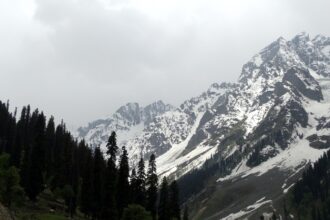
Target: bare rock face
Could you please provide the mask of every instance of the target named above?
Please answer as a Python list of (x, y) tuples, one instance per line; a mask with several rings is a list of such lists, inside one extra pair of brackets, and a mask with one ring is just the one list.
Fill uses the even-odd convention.
[(315, 134), (314, 135), (308, 136), (307, 139), (310, 143), (310, 146), (317, 149), (326, 149), (330, 148), (330, 135), (323, 135), (319, 136)]
[(292, 85), (294, 92), (299, 92), (301, 95), (314, 100), (319, 101), (323, 100), (323, 95), (321, 89), (321, 88), (318, 83), (310, 74), (308, 70), (300, 69), (299, 69), (295, 67), (291, 67), (287, 72), (283, 78), (283, 81), (287, 84)]

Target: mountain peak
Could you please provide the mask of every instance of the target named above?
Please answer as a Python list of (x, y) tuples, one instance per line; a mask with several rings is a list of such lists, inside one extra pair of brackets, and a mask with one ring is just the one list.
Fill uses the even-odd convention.
[(287, 48), (288, 44), (286, 43), (288, 43), (286, 39), (285, 38), (281, 36), (282, 37), (279, 37), (276, 41), (272, 43), (262, 51), (269, 50), (275, 50), (277, 51), (283, 48)]
[(164, 113), (171, 110), (175, 109), (176, 108), (169, 104), (165, 104), (162, 100), (158, 100), (150, 104), (143, 108), (142, 112), (141, 112), (143, 120), (145, 124), (149, 124), (156, 116)]
[(292, 40), (293, 41), (297, 40), (300, 41), (309, 41), (310, 39), (310, 37), (308, 33), (303, 31), (303, 32), (300, 33), (295, 36)]
[(120, 112), (125, 111), (129, 109), (134, 110), (136, 110), (140, 108), (139, 104), (135, 102), (131, 102), (127, 103), (119, 108), (116, 112)]
[(113, 116), (114, 119), (119, 120), (123, 119), (133, 124), (138, 124), (141, 122), (140, 113), (141, 109), (139, 104), (134, 102), (132, 102), (125, 104), (126, 105), (120, 107)]
[(144, 109), (149, 108), (153, 108), (151, 107), (155, 108), (159, 107), (161, 108), (165, 108), (169, 110), (172, 109), (176, 108), (170, 104), (165, 104), (162, 100), (158, 100), (156, 101), (155, 101), (150, 104), (144, 107), (146, 108)]
[[(288, 41), (282, 37), (279, 37), (278, 39), (267, 46), (263, 49), (257, 54), (247, 63), (243, 67), (242, 72), (238, 82), (245, 83), (250, 79), (256, 79), (261, 75), (267, 78), (269, 78), (270, 75), (275, 74), (274, 77), (276, 77), (280, 71), (278, 71), (278, 68), (281, 68), (283, 70), (294, 64), (300, 65), (299, 61), (296, 57), (295, 52), (291, 49)], [(277, 70), (272, 69), (276, 66)]]
[(285, 45), (287, 41), (286, 40), (284, 37), (281, 36), (275, 41), (280, 44)]

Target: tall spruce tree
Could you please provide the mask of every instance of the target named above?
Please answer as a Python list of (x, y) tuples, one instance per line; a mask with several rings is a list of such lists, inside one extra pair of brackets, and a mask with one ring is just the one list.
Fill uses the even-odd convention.
[(43, 113), (39, 114), (35, 112), (37, 118), (34, 130), (35, 130), (35, 139), (34, 143), (31, 147), (30, 158), (28, 166), (28, 180), (27, 184), (25, 188), (27, 195), (32, 201), (36, 201), (37, 195), (44, 189), (43, 174), (45, 170), (44, 164), (45, 156), (45, 118)]
[(54, 166), (54, 169), (52, 174), (54, 177), (52, 181), (51, 188), (54, 189), (63, 187), (65, 184), (64, 176), (64, 172), (66, 172), (66, 170), (64, 158), (64, 152), (65, 138), (64, 140), (65, 132), (65, 127), (63, 123), (57, 125), (55, 132), (55, 142), (54, 151), (56, 152), (54, 155), (54, 160), (58, 166)]
[(69, 203), (67, 203), (69, 214), (70, 212), (71, 219), (76, 213), (76, 209), (79, 201), (77, 200), (80, 198), (78, 198), (80, 187), (80, 169), (78, 161), (79, 160), (78, 149), (76, 146), (78, 146), (77, 142), (73, 140), (71, 134), (70, 136), (71, 141), (72, 157), (71, 171), (71, 176), (68, 182), (68, 184), (72, 187), (73, 193), (71, 198), (70, 199)]
[(136, 196), (137, 200), (137, 204), (138, 204), (144, 207), (146, 206), (146, 180), (145, 167), (143, 158), (141, 158), (138, 164), (137, 181), (137, 192)]
[(99, 219), (100, 218), (103, 205), (103, 199), (104, 191), (103, 187), (104, 175), (105, 166), (106, 166), (103, 156), (103, 155), (99, 147), (96, 147), (94, 153), (94, 157), (93, 178), (93, 195), (92, 210), (92, 214), (93, 218)]
[(118, 174), (117, 195), (117, 202), (119, 217), (121, 217), (124, 209), (128, 206), (130, 199), (130, 194), (129, 175), (128, 155), (125, 146), (122, 147), (122, 148), (122, 154), (120, 158), (119, 170)]
[(171, 214), (170, 211), (169, 191), (167, 179), (168, 178), (164, 177), (161, 184), (160, 193), (159, 203), (158, 210), (158, 219), (161, 220), (170, 220), (171, 216), (169, 215)]
[(16, 116), (11, 116), (10, 119), (11, 127), (10, 125), (9, 133), (11, 137), (12, 141), (12, 145), (10, 151), (10, 164), (18, 168), (19, 168), (21, 164), (22, 148), (22, 135), (20, 131), (20, 123), (16, 122)]
[(153, 153), (150, 157), (148, 167), (147, 177), (146, 181), (147, 189), (147, 210), (150, 211), (153, 220), (156, 220), (157, 216), (157, 207), (158, 187), (158, 178), (157, 174), (156, 165), (155, 155)]
[(48, 121), (48, 123), (46, 129), (45, 136), (47, 145), (46, 152), (46, 166), (47, 178), (50, 178), (52, 173), (53, 173), (54, 167), (56, 165), (54, 156), (56, 152), (55, 151), (55, 125), (54, 118), (52, 115), (51, 117)]
[(37, 114), (39, 114), (37, 110), (35, 111), (31, 114), (30, 111), (31, 111), (30, 106), (27, 106), (26, 114), (24, 119), (25, 121), (23, 129), (23, 146), (22, 159), (20, 175), (21, 175), (21, 183), (27, 194), (27, 189), (29, 188), (30, 178), (29, 172), (30, 170), (31, 153), (32, 147), (32, 142), (35, 140), (31, 137), (34, 137), (35, 123), (37, 119)]
[(138, 179), (135, 168), (133, 168), (131, 172), (130, 181), (131, 194), (130, 203), (134, 204), (138, 204), (139, 200), (138, 202), (138, 198), (137, 196), (139, 192)]
[(169, 203), (170, 215), (171, 219), (180, 220), (181, 218), (180, 213), (181, 213), (180, 209), (179, 200), (179, 191), (178, 186), (176, 180), (175, 180), (170, 184), (169, 191)]
[(92, 205), (93, 201), (93, 189), (94, 191), (93, 182), (93, 165), (94, 167), (93, 156), (91, 150), (88, 149), (87, 152), (86, 157), (81, 159), (84, 159), (85, 163), (83, 167), (82, 178), (81, 195), (80, 200), (81, 198), (80, 205), (81, 211), (87, 216), (92, 216), (93, 209)]
[(104, 187), (104, 199), (102, 211), (102, 218), (105, 219), (110, 219), (110, 218), (114, 220), (118, 219), (118, 213), (116, 201), (116, 184), (117, 180), (118, 172), (116, 165), (116, 159), (118, 148), (116, 138), (116, 133), (112, 132), (108, 140), (107, 145), (107, 156), (108, 154), (109, 158), (107, 161), (107, 165), (106, 169)]
[(8, 100), (5, 109), (7, 115), (6, 116), (6, 120), (4, 124), (5, 130), (5, 139), (3, 143), (3, 148), (4, 152), (12, 155), (16, 155), (17, 153), (18, 148), (17, 150), (16, 139), (16, 131), (17, 127), (16, 122), (16, 113), (13, 114), (9, 112), (9, 102)]
[(109, 137), (108, 140), (106, 147), (107, 145), (107, 155), (109, 155), (111, 160), (114, 162), (116, 161), (116, 157), (118, 149), (117, 142), (117, 136), (115, 132), (113, 131)]
[(15, 149), (12, 151), (16, 153), (11, 154), (10, 161), (11, 159), (11, 164), (18, 168), (20, 168), (22, 164), (21, 165), (22, 159), (23, 150), (24, 142), (24, 131), (25, 121), (26, 109), (25, 105), (22, 109), (20, 118), (18, 122), (17, 123), (16, 143), (16, 149)]

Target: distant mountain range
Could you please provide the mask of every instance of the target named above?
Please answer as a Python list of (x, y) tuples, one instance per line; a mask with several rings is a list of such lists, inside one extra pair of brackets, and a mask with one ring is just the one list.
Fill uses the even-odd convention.
[[(213, 173), (206, 178), (203, 190), (189, 199), (189, 204), (194, 207), (196, 219), (233, 219), (248, 218), (255, 219), (257, 210), (267, 210), (275, 207), (282, 196), (299, 176), (305, 165), (316, 160), (326, 149), (330, 148), (330, 37), (319, 35), (311, 39), (307, 33), (302, 33), (287, 41), (281, 37), (263, 49), (244, 65), (237, 83), (212, 84), (207, 91), (182, 103), (178, 108), (159, 101), (142, 108), (138, 103), (129, 103), (119, 108), (111, 117), (94, 121), (77, 130), (79, 138), (83, 138), (92, 146), (100, 145), (103, 149), (111, 130), (117, 131), (121, 145), (126, 145), (133, 164), (142, 156), (146, 158), (153, 152), (157, 155), (158, 174), (176, 178), (185, 177), (197, 169), (210, 169), (209, 164), (217, 164), (222, 171)], [(234, 192), (229, 197), (241, 190), (245, 191), (238, 198), (219, 203), (223, 195), (220, 189)]]

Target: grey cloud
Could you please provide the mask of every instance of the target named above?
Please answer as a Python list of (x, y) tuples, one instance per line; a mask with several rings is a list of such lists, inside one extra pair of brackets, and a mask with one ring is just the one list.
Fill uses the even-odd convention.
[[(290, 38), (300, 31), (306, 31), (313, 35), (320, 33), (330, 36), (329, 21), (330, 16), (327, 10), (330, 6), (327, 1), (288, 0), (253, 0), (248, 3), (244, 0), (236, 1), (225, 0), (204, 2), (200, 0), (180, 1), (177, 7), (172, 1), (159, 1), (160, 6), (156, 7), (153, 1), (141, 0), (127, 0), (123, 1), (111, 0), (13, 0), (8, 3), (0, 3), (0, 14), (6, 19), (0, 19), (0, 37), (0, 91), (0, 99), (10, 99), (13, 105), (21, 106), (28, 103), (45, 110), (48, 115), (52, 114), (59, 119), (64, 118), (70, 125), (80, 125), (94, 119), (107, 115), (126, 102), (135, 101), (145, 104), (160, 99), (175, 105), (179, 104), (185, 99), (203, 92), (212, 82), (234, 81), (238, 78), (243, 64), (262, 48), (280, 36)], [(33, 13), (21, 6), (23, 2), (33, 5)]]

